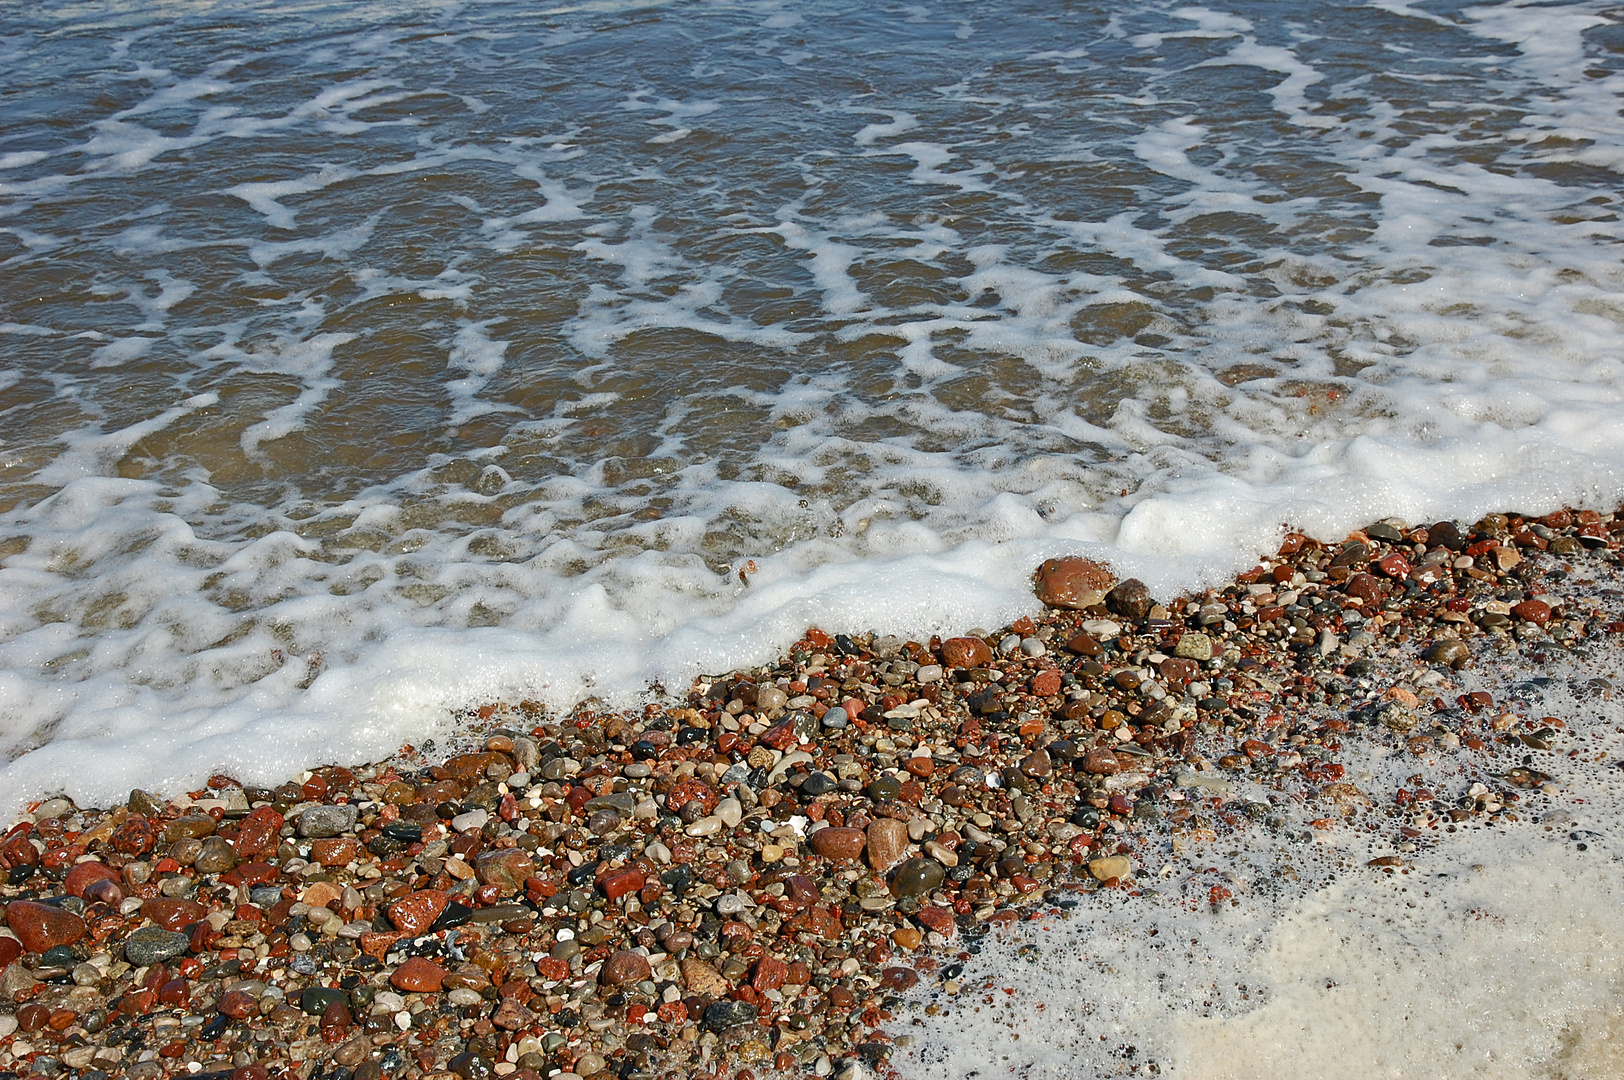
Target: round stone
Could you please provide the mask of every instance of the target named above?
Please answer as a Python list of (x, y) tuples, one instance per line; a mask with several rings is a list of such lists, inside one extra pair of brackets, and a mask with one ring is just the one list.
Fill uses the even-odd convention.
[(891, 884), (892, 895), (898, 899), (920, 896), (941, 885), (945, 877), (945, 869), (937, 860), (917, 857), (905, 861), (897, 870)]

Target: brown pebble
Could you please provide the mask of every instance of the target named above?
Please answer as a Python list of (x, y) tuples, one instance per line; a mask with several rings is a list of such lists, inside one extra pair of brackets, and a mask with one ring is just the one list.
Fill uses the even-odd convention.
[(1078, 557), (1048, 559), (1038, 569), (1034, 582), (1034, 590), (1039, 600), (1049, 607), (1078, 610), (1101, 603), (1117, 579), (1107, 567), (1090, 560)]
[(447, 972), (443, 967), (425, 958), (419, 957), (412, 957), (403, 962), (390, 976), (390, 983), (398, 989), (407, 992), (437, 992), (442, 989)]
[(57, 907), (30, 901), (13, 901), (6, 906), (7, 924), (29, 952), (42, 953), (58, 945), (70, 945), (80, 940), (86, 933), (86, 923), (78, 916)]
[(617, 987), (650, 979), (652, 973), (647, 957), (633, 950), (621, 950), (612, 954), (599, 970), (599, 980), (602, 985)]
[(902, 821), (891, 818), (879, 818), (868, 826), (866, 837), (866, 849), (870, 866), (877, 872), (883, 874), (901, 859), (909, 845), (908, 826)]
[(942, 642), (941, 657), (944, 664), (949, 667), (963, 667), (968, 668), (985, 667), (993, 663), (993, 652), (986, 642), (978, 638), (964, 637), (955, 637)]
[(866, 836), (861, 830), (841, 827), (829, 827), (812, 834), (807, 843), (817, 854), (833, 861), (855, 861), (862, 855), (866, 842)]
[(711, 964), (697, 958), (690, 957), (682, 960), (679, 965), (683, 980), (688, 989), (694, 993), (719, 998), (728, 995), (733, 987)]

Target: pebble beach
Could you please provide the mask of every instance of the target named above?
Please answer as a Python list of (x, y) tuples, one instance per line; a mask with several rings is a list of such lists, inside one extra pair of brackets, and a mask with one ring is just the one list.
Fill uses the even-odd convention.
[[(1532, 678), (1555, 656), (1579, 662), (1624, 628), (1617, 559), (1624, 514), (1564, 510), (1537, 518), (1494, 513), (1474, 523), (1381, 521), (1333, 542), (1287, 533), (1278, 552), (1224, 587), (1168, 598), (1081, 557), (1045, 561), (1033, 578), (1040, 614), (944, 639), (833, 635), (812, 627), (776, 664), (711, 676), (627, 713), (586, 702), (559, 716), (532, 702), (489, 703), (462, 716), (456, 738), (371, 763), (320, 763), (271, 789), (217, 775), (195, 792), (132, 791), (124, 806), (88, 808), (57, 797), (34, 804), (0, 840), (6, 929), (0, 937), (0, 1077), (444, 1080), (885, 1075), (912, 1043), (909, 1018), (950, 1016), (971, 1000), (963, 969), (988, 939), (1033, 918), (1086, 918), (1092, 905), (1145, 903), (1166, 885), (1146, 870), (1165, 852), (1198, 852), (1256, 830), (1367, 833), (1388, 849), (1356, 872), (1404, 875), (1416, 852), (1449, 846), (1453, 832), (1536, 818), (1560, 792), (1567, 724), (1516, 697), (1460, 688), (1461, 672), (1490, 667)], [(1376, 802), (1346, 765), (1371, 744), (1478, 779), (1447, 791), (1416, 783)], [(1194, 899), (1218, 909), (1231, 895), (1221, 882)], [(1232, 797), (1240, 780), (1275, 793), (1266, 799)]]

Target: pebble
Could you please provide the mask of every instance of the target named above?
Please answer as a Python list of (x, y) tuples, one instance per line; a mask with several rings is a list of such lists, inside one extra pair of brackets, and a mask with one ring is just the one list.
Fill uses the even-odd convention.
[(444, 968), (430, 960), (420, 957), (412, 957), (400, 964), (390, 975), (390, 984), (402, 991), (417, 993), (436, 992), (442, 988), (447, 973)]
[(620, 987), (632, 983), (640, 982), (651, 977), (652, 971), (647, 958), (638, 952), (627, 950), (621, 950), (612, 954), (605, 962), (599, 973), (599, 980), (604, 985)]
[(866, 834), (859, 829), (840, 827), (830, 827), (821, 830), (810, 837), (808, 844), (819, 855), (832, 861), (855, 861), (861, 857), (866, 843)]
[(191, 942), (186, 934), (153, 926), (138, 929), (128, 936), (124, 948), (125, 959), (134, 967), (147, 966), (169, 960), (187, 951)]
[(349, 805), (319, 805), (308, 808), (299, 815), (297, 821), (298, 836), (309, 838), (323, 838), (337, 836), (353, 828), (358, 816), (357, 808)]
[(1034, 589), (1039, 600), (1049, 607), (1078, 610), (1101, 603), (1116, 581), (1115, 575), (1103, 565), (1079, 556), (1046, 560), (1037, 570), (1034, 581)]
[(913, 858), (906, 861), (899, 866), (892, 881), (891, 892), (898, 899), (919, 896), (940, 886), (945, 879), (944, 865), (933, 859)]
[(870, 867), (882, 875), (896, 865), (908, 848), (910, 841), (908, 825), (894, 818), (881, 818), (872, 822), (867, 829), (865, 843)]
[(411, 935), (424, 934), (445, 910), (449, 903), (449, 898), (443, 891), (430, 889), (409, 893), (390, 904), (387, 910), (390, 921), (397, 929)]
[(61, 908), (31, 901), (13, 901), (6, 906), (7, 925), (30, 953), (43, 953), (54, 946), (71, 945), (83, 938), (87, 929), (82, 918)]
[[(1455, 693), (1454, 668), (1486, 653), (1579, 647), (1604, 624), (1553, 568), (1588, 577), (1610, 529), (1545, 523), (1550, 551), (1522, 541), (1531, 523), (1490, 519), (1469, 529), (1393, 527), (1325, 547), (1299, 537), (1234, 584), (1159, 605), (1128, 582), (1107, 581), (1112, 620), (1059, 604), (1014, 625), (933, 644), (812, 632), (776, 665), (698, 681), (686, 699), (622, 715), (584, 709), (566, 719), (530, 708), (493, 707), (493, 735), (442, 762), (410, 753), (371, 766), (317, 769), (275, 789), (246, 788), (223, 776), (180, 805), (138, 792), (118, 814), (47, 803), (0, 850), (26, 877), (5, 898), (36, 907), (80, 936), (48, 956), (0, 935), (0, 991), (32, 1025), (20, 1064), (158, 1080), (172, 1071), (282, 1080), (307, 1023), (331, 1066), (370, 1080), (412, 1072), (477, 1080), (660, 1073), (726, 1075), (777, 1068), (829, 1076), (872, 1036), (860, 1020), (920, 981), (955, 994), (958, 976), (937, 982), (961, 932), (974, 937), (1013, 908), (1131, 880), (1148, 847), (1263, 826), (1283, 792), (1315, 792), (1333, 829), (1372, 801), (1339, 768), (1339, 739), (1386, 740), (1395, 752), (1466, 764), (1492, 740), (1536, 756), (1563, 746), (1563, 734), (1525, 729), (1520, 705)], [(1520, 810), (1516, 795), (1549, 786), (1536, 757), (1493, 792), (1437, 791), (1398, 820), (1431, 830)], [(44, 1024), (71, 992), (87, 1044), (60, 1044)], [(180, 948), (134, 982), (144, 945)], [(220, 1041), (185, 1033), (231, 1017)], [(1415, 838), (1395, 832), (1387, 849), (1412, 856)], [(99, 1057), (140, 1044), (148, 1061)], [(27, 931), (31, 908), (18, 907), (12, 932)], [(1129, 888), (1110, 902), (1140, 902)]]
[(1088, 864), (1089, 873), (1098, 881), (1105, 882), (1115, 879), (1124, 879), (1130, 876), (1132, 871), (1132, 862), (1127, 856), (1108, 856), (1090, 860)]

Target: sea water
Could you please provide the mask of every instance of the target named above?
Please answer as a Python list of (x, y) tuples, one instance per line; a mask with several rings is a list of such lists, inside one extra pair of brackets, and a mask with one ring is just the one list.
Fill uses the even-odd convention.
[[(104, 804), (136, 786), (179, 792), (218, 770), (266, 783), (318, 761), (363, 761), (446, 731), (463, 708), (499, 698), (626, 705), (708, 673), (769, 659), (811, 625), (917, 636), (995, 626), (1033, 608), (1028, 574), (1045, 556), (1086, 552), (1168, 594), (1227, 578), (1294, 527), (1328, 539), (1383, 515), (1418, 521), (1574, 505), (1611, 509), (1624, 494), (1624, 266), (1619, 262), (1624, 26), (1606, 3), (849, 4), (819, 3), (217, 3), (0, 5), (0, 752), (0, 803), (53, 792)], [(1259, 907), (1226, 962), (1294, 969), (1293, 933), (1320, 908), (1355, 941), (1391, 899), (1337, 877), (1290, 908)], [(1146, 1004), (1236, 1076), (1268, 1073), (1241, 1051), (1259, 1028), (1332, 1000), (1304, 992), (1225, 1020)], [(1412, 1038), (1393, 1013), (1366, 1020), (1348, 992), (1317, 1075), (1400, 1075), (1385, 1057), (1346, 1049)], [(1436, 893), (1495, 887), (1518, 897), (1536, 850), (1485, 837), (1502, 855)], [(1496, 962), (1486, 942), (1434, 919), (1451, 961), (1402, 976)], [(1460, 999), (1486, 1032), (1522, 1022), (1492, 995)], [(1576, 867), (1563, 904), (1607, 895)], [(1163, 1040), (1159, 1068), (1202, 1069)]]

